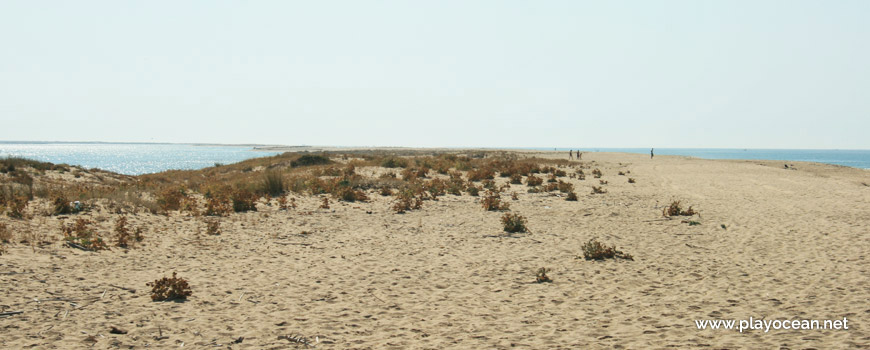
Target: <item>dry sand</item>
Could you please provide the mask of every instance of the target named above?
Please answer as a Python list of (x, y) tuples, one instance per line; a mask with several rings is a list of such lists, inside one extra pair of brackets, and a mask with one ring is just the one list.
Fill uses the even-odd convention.
[[(141, 214), (129, 217), (132, 225), (146, 227), (144, 246), (93, 253), (65, 247), (59, 240), (58, 219), (38, 217), (27, 223), (0, 218), (18, 233), (28, 230), (55, 237), (55, 243), (37, 248), (14, 243), (0, 259), (0, 311), (24, 311), (16, 316), (0, 317), (0, 349), (146, 348), (203, 348), (268, 349), (306, 348), (278, 336), (301, 335), (323, 349), (619, 349), (698, 348), (805, 349), (870, 348), (870, 236), (870, 171), (795, 161), (796, 170), (783, 169), (783, 162), (708, 160), (608, 153), (584, 153), (583, 161), (604, 171), (606, 195), (589, 194), (598, 179), (572, 180), (580, 197), (577, 203), (543, 193), (529, 194), (525, 185), (513, 185), (520, 198), (510, 203), (512, 211), (527, 217), (532, 234), (503, 235), (499, 212), (484, 212), (476, 197), (447, 195), (401, 216), (389, 210), (390, 198), (372, 193), (372, 203), (332, 203), (331, 210), (318, 209), (319, 198), (297, 196), (299, 208), (285, 212), (261, 203), (259, 211), (224, 217), (221, 236), (206, 236), (201, 219), (175, 214), (169, 217)], [(849, 330), (794, 330), (748, 331), (695, 329), (695, 319), (848, 319)], [(151, 302), (146, 283), (175, 272), (189, 280), (194, 292), (187, 302)], [(594, 237), (634, 255), (635, 260), (594, 262), (576, 259), (583, 243)], [(662, 207), (676, 198), (700, 211), (699, 226), (662, 219)], [(114, 216), (104, 213), (90, 213), (105, 233), (111, 231)], [(539, 267), (549, 267), (553, 283), (533, 284)], [(129, 333), (110, 334), (113, 325)], [(564, 157), (563, 152), (542, 155)]]

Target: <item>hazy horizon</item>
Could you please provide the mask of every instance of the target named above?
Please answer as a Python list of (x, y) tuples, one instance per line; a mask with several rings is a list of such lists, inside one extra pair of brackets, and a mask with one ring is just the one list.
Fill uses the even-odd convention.
[(125, 3), (108, 1), (50, 2), (7, 1), (0, 4), (0, 121), (0, 141), (133, 142), (391, 147), (582, 148), (870, 149), (870, 101), (864, 97), (870, 89), (870, 49), (865, 42), (870, 36), (870, 3), (860, 1), (600, 2), (557, 1), (538, 3), (504, 1), (413, 3), (394, 1), (362, 2), (169, 2)]

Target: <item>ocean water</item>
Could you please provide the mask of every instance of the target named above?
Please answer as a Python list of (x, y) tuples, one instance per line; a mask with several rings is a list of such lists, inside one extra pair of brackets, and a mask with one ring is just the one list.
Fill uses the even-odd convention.
[(216, 163), (229, 164), (252, 158), (275, 155), (280, 152), (255, 151), (253, 147), (233, 146), (211, 146), (184, 144), (80, 143), (22, 143), (0, 142), (0, 157), (14, 156), (55, 163), (63, 163), (90, 168), (97, 168), (123, 174), (134, 175), (159, 172), (174, 169), (199, 169), (212, 166)]
[[(688, 156), (709, 159), (736, 159), (759, 160), (804, 161), (832, 164), (866, 169), (870, 169), (870, 150), (800, 150), (778, 149), (704, 149), (682, 148), (655, 148), (655, 155), (671, 155)], [(650, 148), (580, 148), (580, 152), (615, 152), (649, 154)], [(559, 148), (559, 150), (567, 152), (568, 148)], [(542, 150), (550, 150), (546, 148), (538, 148)]]

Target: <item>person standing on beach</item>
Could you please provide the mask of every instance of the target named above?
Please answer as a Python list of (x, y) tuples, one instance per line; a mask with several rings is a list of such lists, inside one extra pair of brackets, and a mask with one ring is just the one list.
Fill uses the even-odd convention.
[(573, 150), (569, 150), (569, 160), (573, 160)]
[(651, 148), (650, 154), (651, 158), (652, 160), (654, 156), (654, 148)]
[(577, 160), (580, 160), (582, 156), (579, 150), (577, 152)]

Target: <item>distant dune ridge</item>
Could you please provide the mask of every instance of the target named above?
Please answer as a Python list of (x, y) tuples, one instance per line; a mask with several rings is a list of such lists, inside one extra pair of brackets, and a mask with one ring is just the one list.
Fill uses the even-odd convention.
[[(191, 171), (174, 171), (135, 177), (21, 160), (0, 163), (0, 189), (3, 211), (0, 221), (0, 348), (200, 348), (449, 349), (870, 348), (870, 276), (869, 272), (870, 176), (866, 170), (804, 162), (707, 160), (675, 156), (614, 153), (584, 153), (582, 161), (568, 161), (566, 152), (402, 149), (377, 151), (345, 149), (277, 155)], [(697, 330), (695, 319), (750, 319), (849, 319), (849, 330)], [(176, 282), (174, 272), (191, 294), (168, 301), (152, 301), (152, 286)], [(583, 258), (592, 241), (632, 258)], [(675, 201), (698, 213), (664, 216)], [(109, 249), (90, 251), (98, 238)], [(84, 204), (84, 212), (68, 205), (75, 199)], [(498, 205), (485, 209), (484, 202), (498, 199)], [(127, 248), (116, 246), (123, 234)]]

